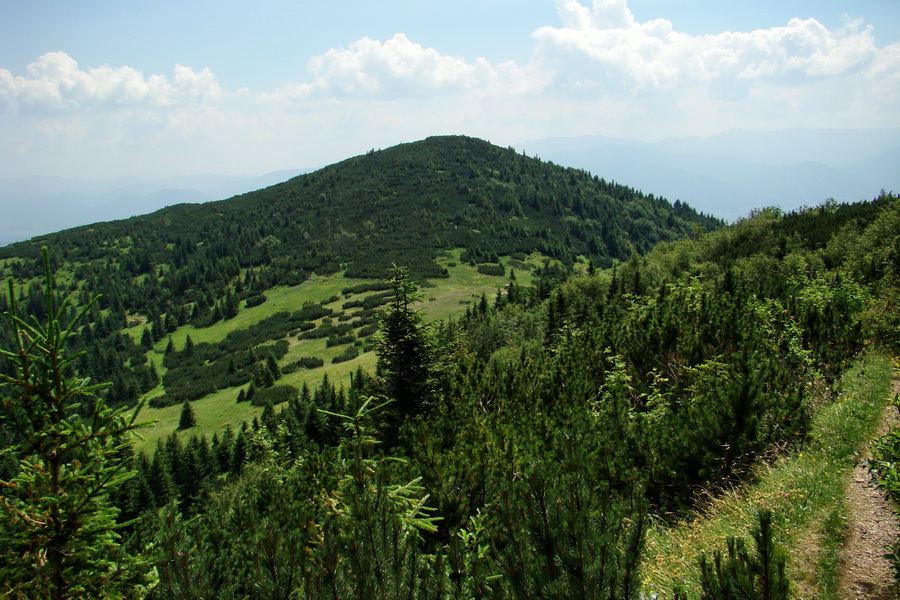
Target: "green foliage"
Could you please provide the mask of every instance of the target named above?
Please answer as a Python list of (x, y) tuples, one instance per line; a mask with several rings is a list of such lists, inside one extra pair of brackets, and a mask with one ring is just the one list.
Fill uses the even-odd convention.
[(180, 414), (178, 429), (181, 430), (189, 429), (196, 426), (196, 417), (189, 401), (185, 400), (182, 406), (181, 416)]
[(406, 269), (394, 266), (390, 282), (394, 298), (381, 317), (381, 331), (376, 350), (378, 356), (377, 373), (383, 380), (387, 397), (394, 401), (393, 409), (402, 417), (417, 415), (431, 402), (434, 389), (434, 377), (432, 371), (435, 362), (434, 341), (422, 314), (413, 306), (423, 298), (416, 285), (410, 280)]
[(275, 385), (258, 389), (254, 394), (251, 401), (254, 405), (261, 406), (266, 406), (267, 404), (276, 405), (293, 400), (297, 397), (298, 390), (292, 386), (288, 385)]
[[(889, 493), (896, 503), (900, 503), (900, 429), (893, 428), (874, 443), (872, 449), (872, 458), (869, 462), (869, 468), (877, 479), (880, 487)], [(895, 396), (893, 404), (900, 411), (900, 396)]]
[(704, 554), (700, 559), (701, 584), (702, 588), (701, 600), (787, 600), (790, 596), (790, 584), (785, 572), (787, 558), (783, 550), (773, 539), (771, 524), (772, 515), (770, 511), (761, 510), (758, 514), (757, 525), (753, 532), (755, 547), (755, 554), (748, 551), (742, 538), (727, 538), (727, 557), (718, 551), (714, 552), (711, 562)]
[[(869, 462), (869, 469), (881, 489), (885, 490), (891, 497), (895, 506), (900, 505), (900, 429), (892, 427), (887, 433), (874, 442), (871, 449), (872, 457)], [(891, 562), (896, 579), (900, 579), (900, 540), (895, 540), (888, 548), (888, 557)], [(893, 406), (900, 410), (900, 396), (895, 395)]]
[(269, 299), (263, 294), (256, 294), (246, 299), (245, 306), (248, 308), (259, 306), (266, 302)]
[(132, 475), (123, 456), (136, 421), (137, 409), (131, 415), (110, 408), (96, 395), (101, 387), (73, 374), (79, 355), (66, 352), (67, 342), (92, 304), (85, 305), (68, 324), (63, 323), (69, 307), (67, 300), (58, 305), (48, 256), (45, 250), (45, 321), (20, 317), (13, 283), (9, 281), (9, 311), (5, 313), (14, 341), (12, 349), (1, 351), (10, 369), (0, 377), (0, 418), (16, 435), (5, 452), (19, 459), (18, 472), (11, 480), (0, 482), (5, 491), (0, 503), (0, 575), (5, 596), (38, 598), (107, 597), (133, 596), (145, 581), (146, 569), (140, 560), (124, 552), (120, 545), (116, 517), (119, 511), (110, 504), (108, 497)]
[(308, 356), (310, 357), (303, 357), (286, 365), (280, 369), (283, 374), (289, 374), (301, 368), (306, 369), (314, 369), (324, 365), (324, 359), (317, 357)]
[[(648, 250), (656, 243), (689, 235), (695, 223), (704, 228), (717, 228), (722, 224), (680, 203), (677, 208), (663, 200), (576, 170), (562, 168), (475, 139), (455, 136), (431, 138), (352, 159), (256, 192), (216, 203), (170, 207), (146, 216), (71, 230), (48, 237), (55, 253), (77, 263), (77, 279), (106, 294), (101, 308), (124, 307), (134, 314), (175, 316), (180, 324), (193, 320), (200, 327), (228, 317), (235, 307), (234, 298), (249, 293), (252, 298), (276, 285), (297, 285), (312, 273), (331, 274), (348, 264), (346, 276), (380, 279), (392, 263), (408, 265), (415, 277), (445, 277), (447, 272), (434, 261), (439, 251), (458, 247), (471, 249), (472, 256), (500, 256), (538, 251), (571, 265), (578, 254), (592, 256), (599, 266)], [(34, 276), (38, 246), (30, 241), (0, 249), (0, 258), (13, 258), (18, 277)]]
[[(92, 256), (72, 280), (114, 291), (115, 297), (88, 310), (92, 324), (70, 338), (73, 350), (87, 350), (92, 377), (127, 356), (128, 369), (116, 397), (127, 398), (152, 381), (145, 354), (182, 325), (228, 318), (239, 301), (306, 277), (310, 271), (382, 274), (389, 261), (401, 256), (410, 269), (393, 269), (391, 282), (348, 286), (348, 312), (328, 310), (341, 296), (278, 313), (280, 290), (269, 291), (269, 317), (245, 329), (190, 330), (197, 342), (165, 350), (165, 402), (180, 402), (225, 387), (250, 385), (242, 398), (264, 408), (258, 417), (219, 436), (169, 436), (151, 457), (135, 457), (135, 475), (115, 495), (124, 519), (153, 513), (133, 534), (157, 563), (157, 597), (604, 597), (638, 597), (647, 513), (662, 521), (692, 509), (698, 492), (712, 493), (752, 475), (759, 457), (825, 441), (809, 435), (812, 412), (832, 398), (810, 393), (830, 387), (868, 342), (890, 345), (894, 317), (878, 315), (895, 304), (897, 199), (889, 196), (858, 205), (833, 205), (786, 214), (767, 209), (725, 230), (645, 251), (655, 241), (688, 234), (703, 216), (573, 170), (563, 170), (465, 138), (443, 138), (360, 157), (235, 202), (163, 212), (179, 228), (111, 229), (73, 234), (69, 257)], [(444, 274), (435, 258), (443, 248), (465, 248), (464, 262), (493, 263), (513, 253), (538, 277), (531, 290), (513, 281), (503, 291), (471, 300), (464, 317), (429, 327), (417, 307), (422, 296), (412, 278)], [(737, 540), (705, 564), (711, 598), (742, 589), (778, 597), (780, 560), (761, 518), (755, 554)], [(357, 370), (348, 389), (324, 379), (316, 390), (275, 384), (281, 374), (321, 364), (301, 357), (292, 338), (345, 349), (337, 358), (356, 356), (374, 323), (372, 309), (383, 303), (377, 377)], [(145, 311), (147, 339), (139, 344), (114, 337), (135, 312)], [(843, 451), (849, 438), (834, 424), (826, 442)], [(585, 275), (572, 274), (579, 254), (596, 266)], [(128, 255), (116, 269), (100, 263), (113, 255)], [(18, 258), (13, 268), (27, 276), (32, 265)], [(27, 310), (48, 313), (26, 293)], [(533, 250), (552, 258), (534, 268)], [(107, 339), (117, 353), (104, 354)]]
[[(714, 230), (722, 223), (691, 210), (578, 171), (543, 162), (467, 137), (438, 137), (355, 158), (266, 189), (221, 202), (173, 207), (142, 217), (61, 232), (45, 237), (79, 297), (103, 293), (77, 341), (88, 354), (83, 374), (112, 384), (103, 394), (110, 406), (129, 405), (160, 384), (150, 347), (187, 325), (202, 329), (220, 323), (240, 321), (247, 307), (275, 297), (274, 286), (296, 286), (317, 273), (369, 277), (380, 281), (348, 286), (344, 293), (376, 292), (347, 302), (371, 308), (388, 301), (381, 278), (392, 263), (408, 265), (413, 278), (447, 277), (447, 269), (436, 260), (445, 251), (465, 247), (467, 256), (494, 263), (513, 252), (522, 259), (536, 251), (570, 266), (580, 254), (603, 266), (649, 249), (656, 242), (688, 236), (696, 225)], [(232, 372), (213, 358), (209, 369), (186, 368), (162, 381), (166, 394), (155, 393), (155, 407), (174, 405), (247, 383), (250, 370), (238, 364)], [(24, 281), (41, 273), (38, 243), (25, 242), (0, 249), (0, 276), (11, 274)], [(280, 339), (281, 321), (263, 333), (240, 327), (247, 335), (222, 347), (233, 356), (267, 340)], [(139, 345), (120, 330), (144, 322), (148, 332)], [(39, 294), (24, 294), (25, 311), (40, 310)], [(311, 330), (314, 317), (308, 315), (287, 332)]]
[(360, 598), (439, 597), (434, 585), (435, 557), (422, 553), (423, 537), (436, 529), (419, 482), (391, 483), (397, 460), (378, 456), (374, 451), (377, 443), (371, 434), (372, 419), (378, 408), (365, 399), (352, 415), (326, 413), (343, 424), (347, 434), (339, 448), (320, 456), (311, 454), (303, 461), (289, 467), (279, 460), (279, 435), (261, 429), (250, 435), (256, 461), (237, 482), (214, 497), (206, 513), (188, 522), (169, 509), (162, 512), (153, 551), (161, 582), (150, 597), (230, 597), (315, 598), (356, 597)]
[(335, 364), (348, 361), (354, 359), (359, 355), (359, 351), (356, 347), (352, 346), (347, 346), (341, 354), (337, 355), (332, 358), (332, 363)]
[(618, 493), (595, 479), (597, 472), (585, 459), (598, 457), (571, 447), (551, 464), (531, 457), (530, 464), (522, 464), (518, 474), (497, 499), (497, 506), (485, 511), (485, 518), (492, 521), (491, 554), (504, 578), (504, 596), (523, 598), (543, 596), (592, 599), (609, 598), (637, 598), (640, 587), (637, 577), (642, 552), (644, 520), (642, 506), (632, 512)]
[(197, 548), (186, 532), (187, 525), (173, 506), (169, 506), (157, 516), (157, 545), (153, 553), (159, 580), (148, 596), (149, 599), (168, 600), (183, 600), (210, 597), (210, 573), (197, 570), (194, 566), (191, 559)]
[(501, 277), (505, 276), (506, 272), (504, 266), (500, 264), (479, 264), (477, 267), (477, 272), (488, 275)]
[(367, 296), (361, 300), (357, 300), (344, 302), (341, 307), (345, 310), (359, 307), (365, 310), (370, 310), (388, 303), (391, 299), (393, 295), (393, 292), (389, 291), (384, 293), (378, 293)]
[(317, 553), (320, 563), (321, 581), (310, 581), (311, 587), (319, 587), (324, 591), (342, 583), (346, 590), (341, 596), (362, 598), (416, 596), (426, 591), (434, 558), (421, 552), (422, 534), (436, 531), (435, 518), (429, 515), (433, 510), (426, 505), (428, 498), (417, 478), (402, 484), (389, 483), (390, 458), (376, 458), (370, 454), (372, 447), (378, 443), (370, 433), (371, 419), (380, 407), (371, 405), (371, 399), (367, 399), (353, 416), (337, 415), (350, 435), (341, 448), (339, 468), (340, 477), (334, 491), (322, 500), (329, 511), (318, 529), (323, 542)]
[(390, 289), (390, 285), (385, 282), (370, 282), (346, 287), (341, 290), (341, 294), (345, 295), (363, 293), (371, 291), (382, 291)]

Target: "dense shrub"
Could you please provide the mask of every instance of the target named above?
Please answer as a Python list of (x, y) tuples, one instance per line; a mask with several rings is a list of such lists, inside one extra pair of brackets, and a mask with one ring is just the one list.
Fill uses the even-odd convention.
[(483, 274), (493, 276), (503, 277), (506, 272), (504, 266), (501, 264), (479, 264), (477, 267), (477, 272)]
[(276, 405), (295, 399), (298, 395), (298, 390), (292, 386), (283, 384), (257, 389), (251, 400), (252, 404), (258, 406), (264, 406), (269, 403)]
[(358, 294), (373, 291), (382, 291), (390, 289), (390, 287), (388, 283), (384, 281), (375, 281), (377, 282), (364, 283), (344, 288), (340, 291), (343, 295)]
[(360, 307), (364, 309), (369, 310), (385, 304), (389, 302), (393, 295), (391, 292), (385, 292), (368, 296), (360, 300), (356, 300), (345, 302), (343, 303), (342, 308), (346, 310), (347, 309)]
[(302, 368), (307, 369), (314, 369), (324, 365), (324, 360), (319, 357), (307, 356), (295, 361), (293, 361), (285, 365), (281, 368), (281, 372), (284, 374), (292, 373)]
[(352, 333), (347, 334), (343, 335), (332, 336), (327, 339), (326, 343), (326, 347), (330, 348), (341, 345), (353, 343), (357, 337)]
[(335, 364), (348, 361), (356, 358), (359, 354), (359, 350), (354, 346), (348, 346), (341, 354), (336, 356), (332, 358), (332, 363)]
[(257, 294), (246, 299), (245, 304), (246, 307), (249, 308), (255, 307), (261, 305), (269, 299), (263, 294)]

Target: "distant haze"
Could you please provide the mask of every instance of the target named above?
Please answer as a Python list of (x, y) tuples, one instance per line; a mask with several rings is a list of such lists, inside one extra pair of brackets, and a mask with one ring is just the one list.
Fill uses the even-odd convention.
[(283, 182), (306, 171), (295, 170), (275, 172), (256, 177), (240, 177), (220, 175), (199, 175), (155, 179), (123, 178), (108, 180), (88, 180), (69, 178), (46, 177), (0, 178), (0, 210), (4, 216), (0, 224), (0, 246), (73, 227), (150, 213), (164, 207), (182, 203), (197, 203), (223, 199)]
[(900, 171), (897, 167), (900, 154), (900, 130), (823, 130), (793, 129), (778, 131), (730, 131), (708, 137), (671, 138), (654, 143), (594, 136), (571, 138), (550, 138), (521, 143), (516, 147), (529, 154), (564, 165), (585, 169), (596, 175), (675, 201), (680, 200), (706, 213), (730, 220), (745, 216), (754, 208), (776, 206), (789, 210), (804, 206), (815, 206), (830, 198), (840, 201), (872, 200), (882, 190), (900, 190)]

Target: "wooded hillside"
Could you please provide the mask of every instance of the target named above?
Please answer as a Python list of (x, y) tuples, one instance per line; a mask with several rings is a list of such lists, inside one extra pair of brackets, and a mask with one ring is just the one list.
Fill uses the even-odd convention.
[[(141, 217), (73, 229), (0, 249), (0, 277), (14, 277), (23, 293), (38, 289), (42, 270), (40, 247), (49, 247), (53, 269), (65, 277), (67, 291), (82, 305), (91, 295), (101, 295), (80, 341), (89, 352), (89, 376), (114, 383), (107, 396), (113, 405), (130, 404), (162, 382), (162, 393), (154, 392), (158, 406), (199, 399), (218, 389), (249, 384), (253, 371), (269, 383), (263, 364), (269, 354), (286, 364), (297, 362), (283, 343), (302, 333), (309, 339), (328, 339), (331, 347), (342, 347), (348, 360), (372, 345), (366, 342), (355, 348), (352, 342), (372, 335), (374, 299), (359, 296), (368, 291), (348, 284), (342, 295), (357, 295), (343, 304), (360, 303), (352, 318), (332, 324), (320, 322), (350, 315), (339, 310), (298, 306), (284, 313), (262, 315), (253, 327), (199, 348), (192, 361), (179, 359), (179, 369), (169, 369), (174, 363), (142, 360), (147, 350), (186, 324), (201, 329), (236, 317), (241, 309), (264, 303), (266, 291), (278, 286), (297, 286), (314, 274), (384, 280), (392, 263), (407, 267), (415, 279), (448, 277), (447, 268), (435, 262), (439, 254), (462, 248), (460, 260), (477, 267), (480, 272), (505, 276), (500, 257), (524, 259), (534, 252), (568, 269), (579, 257), (600, 267), (650, 249), (654, 244), (722, 226), (679, 202), (671, 203), (574, 169), (558, 167), (470, 137), (437, 137), (356, 157), (282, 184), (220, 202), (172, 207)], [(42, 310), (38, 292), (24, 294), (26, 310), (39, 315)], [(134, 338), (118, 332), (133, 326), (145, 327)]]
[[(184, 430), (160, 440), (154, 451), (129, 454), (113, 444), (131, 426), (86, 390), (83, 374), (116, 365), (97, 362), (98, 340), (118, 340), (134, 373), (152, 371), (152, 348), (164, 343), (170, 327), (186, 327), (176, 314), (188, 307), (166, 290), (192, 263), (191, 255), (235, 263), (208, 279), (211, 299), (225, 320), (233, 297), (238, 314), (290, 269), (278, 262), (305, 251), (298, 240), (266, 232), (268, 252), (297, 247), (297, 254), (268, 255), (266, 266), (241, 265), (233, 254), (205, 254), (212, 240), (195, 240), (183, 262), (139, 273), (125, 269), (134, 239), (112, 236), (105, 251), (120, 257), (110, 267), (91, 262), (83, 273), (116, 273), (120, 281), (170, 300), (165, 313), (153, 316), (146, 344), (120, 334), (128, 316), (115, 302), (86, 310), (93, 323), (73, 326), (69, 340), (54, 337), (55, 323), (76, 321), (75, 307), (52, 311), (58, 297), (69, 293), (85, 307), (96, 279), (81, 279), (68, 261), (87, 247), (66, 246), (69, 255), (56, 259), (61, 290), (43, 295), (37, 282), (22, 297), (10, 296), (10, 311), (22, 315), (4, 322), (3, 445), (11, 448), (0, 467), (0, 480), (10, 483), (0, 512), (0, 574), (9, 594), (83, 589), (93, 580), (106, 597), (195, 598), (642, 598), (649, 558), (643, 544), (650, 523), (674, 525), (689, 518), (699, 501), (753, 480), (761, 461), (800, 454), (822, 443), (813, 426), (820, 412), (852, 403), (849, 389), (841, 388), (846, 371), (864, 352), (900, 350), (900, 198), (890, 195), (854, 204), (829, 203), (788, 214), (764, 209), (733, 225), (702, 234), (695, 226), (715, 225), (689, 210), (632, 192), (626, 199), (607, 192), (621, 190), (585, 174), (552, 167), (542, 189), (539, 177), (518, 172), (554, 198), (550, 181), (560, 185), (558, 229), (529, 227), (547, 216), (530, 212), (525, 185), (519, 195), (493, 196), (491, 190), (509, 189), (519, 170), (540, 163), (463, 137), (426, 140), (417, 159), (426, 163), (435, 147), (496, 153), (499, 165), (454, 201), (435, 191), (424, 201), (444, 210), (428, 231), (461, 231), (450, 243), (478, 265), (544, 240), (556, 260), (537, 271), (534, 286), (512, 278), (493, 296), (468, 305), (458, 318), (430, 324), (422, 316), (416, 277), (425, 274), (447, 239), (397, 258), (422, 257), (416, 267), (391, 269), (389, 279), (366, 289), (340, 290), (359, 302), (340, 317), (326, 312), (340, 297), (278, 313), (213, 341), (165, 348), (162, 366), (184, 394), (208, 373), (248, 380), (264, 408), (258, 418), (211, 435), (191, 435), (191, 397), (184, 396)], [(705, 555), (696, 587), (663, 591), (677, 598), (786, 598), (794, 588), (785, 570), (784, 518), (760, 505), (754, 541), (722, 543), (719, 555)], [(377, 330), (372, 371), (357, 370), (349, 387), (324, 379), (297, 390), (277, 383), (283, 348), (308, 335), (339, 339), (356, 319)], [(331, 181), (358, 185), (350, 174), (365, 162), (391, 159), (379, 174), (402, 168), (405, 147), (352, 160), (250, 197), (247, 205), (264, 212), (292, 197), (301, 203), (331, 192), (335, 205), (342, 201)], [(69, 454), (71, 473), (82, 473), (103, 458), (113, 475), (71, 482), (92, 508), (86, 527), (46, 474), (60, 464), (52, 434), (95, 431), (114, 437), (109, 444), (81, 443)], [(600, 266), (617, 254), (587, 249), (596, 227), (598, 241), (605, 225), (623, 235), (628, 226), (657, 238), (648, 252)], [(322, 207), (318, 230), (332, 228), (322, 247), (336, 253), (337, 239), (356, 239), (355, 248), (388, 251), (364, 231), (395, 231), (372, 212), (371, 226), (335, 228)], [(455, 167), (434, 159), (430, 170), (456, 191), (468, 187), (464, 160)], [(605, 205), (675, 226), (609, 225)], [(213, 236), (225, 222), (237, 229), (242, 201), (214, 206)], [(71, 388), (48, 385), (64, 374), (81, 405), (48, 410), (46, 401)], [(86, 350), (71, 370), (43, 357)], [(381, 267), (382, 256), (347, 258), (348, 267)], [(3, 268), (27, 275), (33, 259), (5, 259)], [(492, 207), (477, 232), (468, 216), (486, 202)], [(188, 250), (184, 242), (159, 243), (160, 253)], [(29, 312), (53, 327), (29, 326)], [(596, 260), (573, 267), (576, 253)], [(384, 181), (413, 186), (409, 176)], [(42, 560), (51, 541), (53, 561)]]

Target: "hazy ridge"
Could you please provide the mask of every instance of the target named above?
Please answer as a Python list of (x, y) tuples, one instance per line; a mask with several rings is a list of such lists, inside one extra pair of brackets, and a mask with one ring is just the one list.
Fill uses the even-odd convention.
[(32, 237), (81, 225), (126, 218), (147, 214), (168, 206), (185, 203), (199, 203), (223, 199), (276, 184), (308, 171), (306, 168), (268, 173), (260, 176), (244, 177), (212, 174), (161, 178), (147, 178), (127, 177), (105, 180), (31, 176), (18, 178), (0, 178), (0, 206), (7, 218), (0, 224), (0, 246), (28, 239)]
[(730, 220), (745, 216), (754, 208), (776, 206), (789, 210), (804, 206), (814, 206), (829, 198), (844, 201), (871, 199), (882, 190), (900, 189), (900, 176), (896, 168), (900, 139), (898, 130), (828, 130), (790, 129), (777, 131), (734, 130), (707, 137), (672, 138), (653, 143), (598, 136), (584, 136), (573, 138), (548, 138), (523, 143), (519, 146), (528, 153), (569, 166), (586, 169), (609, 179), (675, 200), (679, 199), (706, 213)]

